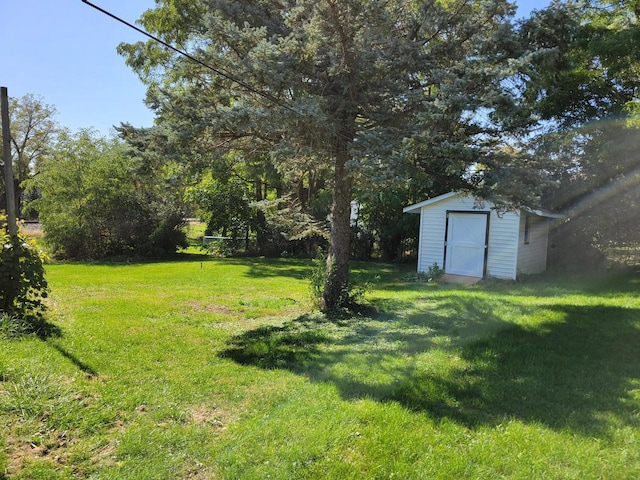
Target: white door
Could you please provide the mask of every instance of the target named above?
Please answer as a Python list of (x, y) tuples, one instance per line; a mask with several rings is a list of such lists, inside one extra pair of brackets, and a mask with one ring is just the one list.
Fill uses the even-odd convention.
[(484, 213), (458, 213), (450, 212), (448, 216), (448, 222), (446, 246), (445, 272), (452, 274), (479, 277), (483, 277), (485, 262), (485, 254), (487, 235), (487, 220), (488, 216)]

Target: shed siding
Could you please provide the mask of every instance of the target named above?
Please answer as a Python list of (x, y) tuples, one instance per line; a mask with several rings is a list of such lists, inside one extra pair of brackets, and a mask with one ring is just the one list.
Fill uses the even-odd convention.
[(487, 275), (498, 278), (516, 279), (516, 263), (518, 251), (519, 214), (509, 212), (498, 215), (496, 211), (490, 210), (489, 205), (477, 206), (474, 197), (459, 195), (422, 207), (421, 212), (418, 272), (425, 272), (435, 263), (443, 269), (445, 250), (444, 245), (446, 226), (446, 211), (457, 211), (490, 212), (489, 223), (489, 237), (487, 257)]
[(446, 199), (431, 205), (426, 206), (421, 209), (421, 224), (420, 226), (418, 272), (426, 272), (435, 262), (440, 268), (444, 268), (444, 245), (446, 226), (446, 211), (489, 211), (489, 208), (476, 208), (475, 201), (472, 197), (466, 197), (461, 195)]
[(506, 279), (515, 279), (516, 275), (516, 267), (519, 215), (510, 211), (499, 215), (495, 210), (491, 212), (488, 248), (487, 269), (487, 276)]
[(546, 268), (549, 228), (549, 220), (532, 214), (530, 217), (529, 243), (525, 245), (525, 223), (527, 215), (526, 213), (520, 217), (518, 247), (518, 273), (527, 274), (535, 274), (544, 272)]

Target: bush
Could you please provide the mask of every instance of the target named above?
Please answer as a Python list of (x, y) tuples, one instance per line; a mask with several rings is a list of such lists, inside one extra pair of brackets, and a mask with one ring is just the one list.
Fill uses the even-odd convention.
[[(326, 313), (332, 315), (342, 313), (339, 311), (330, 311), (325, 309), (323, 296), (325, 280), (327, 275), (327, 258), (325, 253), (320, 249), (318, 249), (309, 278), (310, 282), (310, 287), (311, 299), (314, 306), (322, 310)], [(346, 311), (353, 311), (358, 310), (360, 304), (367, 293), (371, 291), (373, 282), (369, 281), (356, 281), (352, 278), (349, 283), (341, 293), (337, 303)]]
[(138, 254), (148, 258), (163, 258), (175, 252), (177, 248), (184, 248), (188, 247), (188, 242), (186, 234), (182, 228), (184, 222), (179, 214), (173, 214), (164, 219), (159, 221), (159, 224), (143, 244), (138, 250)]
[(97, 259), (139, 256), (156, 258), (167, 256), (186, 244), (186, 238), (182, 230), (182, 218), (181, 205), (169, 181), (156, 172), (148, 173), (139, 159), (128, 154), (121, 142), (96, 136), (94, 132), (85, 130), (74, 135), (67, 133), (61, 134), (55, 149), (40, 163), (40, 173), (29, 182), (29, 189), (40, 196), (28, 205), (39, 213), (45, 236), (44, 241), (53, 256), (71, 259)]
[(3, 226), (0, 230), (0, 243), (1, 247), (0, 256), (0, 307), (6, 324), (11, 318), (18, 319), (40, 319), (45, 311), (44, 300), (47, 296), (48, 288), (44, 270), (44, 254), (37, 248), (36, 243), (21, 232), (14, 236), (9, 235), (5, 217), (0, 217), (0, 222)]

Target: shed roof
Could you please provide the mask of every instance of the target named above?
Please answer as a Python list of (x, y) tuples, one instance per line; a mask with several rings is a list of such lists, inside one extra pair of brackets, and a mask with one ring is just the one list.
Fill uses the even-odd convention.
[[(431, 198), (407, 207), (403, 208), (403, 213), (410, 213), (419, 214), (423, 207), (460, 195), (471, 195), (465, 192), (458, 192), (454, 191), (435, 197)], [(550, 212), (545, 210), (524, 208), (523, 210), (527, 212), (541, 217), (554, 218), (564, 218), (564, 215)]]

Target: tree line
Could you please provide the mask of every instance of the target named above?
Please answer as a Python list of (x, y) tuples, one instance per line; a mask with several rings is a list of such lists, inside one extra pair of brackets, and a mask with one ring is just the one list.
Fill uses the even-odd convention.
[[(198, 63), (155, 41), (119, 45), (118, 50), (147, 87), (146, 103), (155, 113), (154, 127), (142, 128), (121, 123), (114, 138), (102, 138), (89, 130), (74, 133), (52, 127), (49, 107), (29, 96), (14, 102), (16, 185), (20, 203), (39, 215), (54, 253), (68, 257), (89, 258), (127, 254), (159, 256), (170, 253), (184, 242), (181, 224), (186, 215), (195, 214), (207, 222), (207, 234), (229, 238), (230, 248), (244, 248), (262, 255), (313, 255), (319, 246), (328, 250), (322, 301), (327, 309), (339, 308), (348, 298), (350, 257), (368, 258), (375, 252), (387, 260), (397, 260), (416, 243), (417, 227), (413, 216), (402, 216), (402, 207), (451, 190), (466, 190), (504, 207), (543, 207), (568, 212), (559, 243), (568, 253), (592, 251), (640, 238), (638, 103), (640, 44), (640, 2), (612, 0), (559, 1), (516, 21), (514, 5), (504, 0), (252, 1), (217, 2), (165, 0), (143, 14), (138, 23), (159, 38), (198, 59)], [(29, 111), (48, 119), (35, 130), (29, 128)]]

